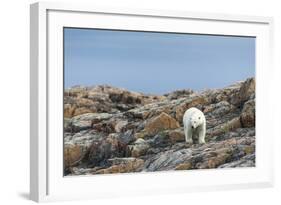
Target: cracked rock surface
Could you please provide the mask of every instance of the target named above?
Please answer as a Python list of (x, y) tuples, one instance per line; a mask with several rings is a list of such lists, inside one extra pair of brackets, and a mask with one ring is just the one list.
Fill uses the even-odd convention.
[[(64, 91), (64, 175), (83, 175), (140, 172), (219, 168), (255, 167), (255, 78), (250, 78), (221, 89), (207, 90), (200, 92), (195, 92), (189, 89), (185, 90), (180, 90), (160, 96), (154, 95), (147, 95), (105, 85), (92, 87), (74, 87)], [(182, 117), (185, 111), (191, 107), (196, 107), (204, 112), (206, 119), (206, 144), (200, 145), (196, 143), (191, 145), (186, 143), (183, 130)]]

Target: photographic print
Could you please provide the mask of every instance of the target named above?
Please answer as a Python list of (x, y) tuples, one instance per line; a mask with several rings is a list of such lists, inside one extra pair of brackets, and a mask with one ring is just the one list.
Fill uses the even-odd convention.
[(65, 27), (63, 32), (64, 60), (64, 95), (63, 104), (64, 130), (63, 134), (64, 154), (64, 176), (149, 172), (203, 169), (211, 169), (255, 167), (255, 37), (176, 33), (75, 28)]

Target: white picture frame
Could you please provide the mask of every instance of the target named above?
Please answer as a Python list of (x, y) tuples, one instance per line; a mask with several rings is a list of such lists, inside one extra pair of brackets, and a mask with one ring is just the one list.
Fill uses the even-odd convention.
[[(270, 128), (273, 113), (262, 108), (271, 106), (270, 98), (271, 78), (273, 74), (272, 61), (273, 19), (269, 17), (248, 16), (191, 12), (183, 11), (165, 11), (117, 8), (98, 8), (90, 4), (53, 3), (40, 2), (31, 5), (30, 20), (30, 67), (31, 71), (30, 96), (31, 119), (30, 150), (30, 199), (38, 202), (45, 201), (83, 199), (90, 199), (106, 197), (159, 194), (168, 193), (177, 193), (193, 191), (215, 190), (273, 186), (273, 132)], [(62, 107), (63, 65), (62, 52), (63, 40), (62, 31), (63, 27), (74, 27), (158, 31), (247, 36), (256, 36), (256, 87), (257, 99), (256, 108), (257, 118), (256, 122), (257, 144), (256, 154), (257, 158), (255, 168), (209, 170), (124, 174), (83, 177), (63, 177), (62, 131), (63, 123)], [(151, 182), (148, 188), (147, 181)]]

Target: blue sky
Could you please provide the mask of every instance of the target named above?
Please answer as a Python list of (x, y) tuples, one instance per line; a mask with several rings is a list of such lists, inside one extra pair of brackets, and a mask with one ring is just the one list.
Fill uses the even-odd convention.
[(79, 85), (90, 86), (95, 85), (106, 84), (131, 90), (145, 93), (158, 94), (162, 94), (176, 90), (190, 88), (197, 91), (208, 89), (224, 87), (240, 80), (255, 76), (255, 38), (251, 37), (241, 37), (225, 36), (182, 34), (123, 31), (88, 29), (64, 28), (64, 63), (65, 87), (68, 88), (72, 86)]

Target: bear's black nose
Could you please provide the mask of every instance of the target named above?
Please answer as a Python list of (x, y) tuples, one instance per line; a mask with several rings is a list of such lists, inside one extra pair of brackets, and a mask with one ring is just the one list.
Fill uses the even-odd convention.
[(192, 129), (194, 129), (194, 126), (191, 126)]

